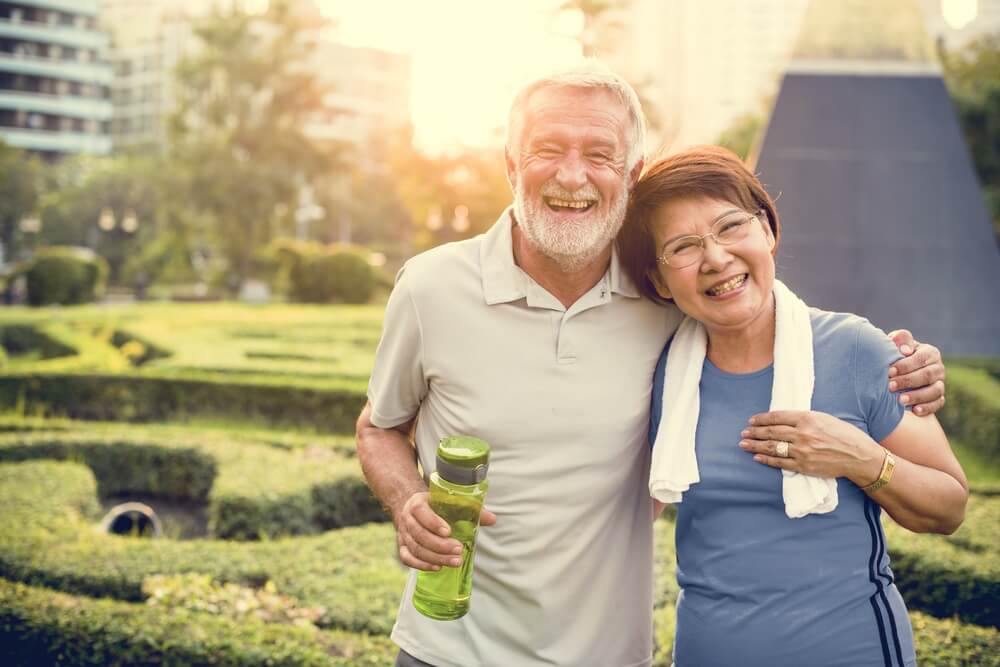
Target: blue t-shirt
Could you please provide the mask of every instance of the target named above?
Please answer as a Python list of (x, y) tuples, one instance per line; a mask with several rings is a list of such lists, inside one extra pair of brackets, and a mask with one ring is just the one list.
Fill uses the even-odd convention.
[[(696, 434), (696, 451), (700, 480), (686, 492), (677, 507), (676, 536), (678, 595), (674, 658), (676, 667), (783, 666), (899, 667), (916, 665), (912, 632), (905, 606), (893, 582), (878, 506), (846, 478), (838, 479), (839, 506), (831, 513), (789, 520), (784, 511), (780, 470), (756, 462), (737, 445), (750, 416), (769, 410), (774, 367), (747, 374), (727, 374), (705, 359), (700, 387), (700, 411)], [(885, 334), (860, 317), (811, 309), (816, 377), (812, 408), (854, 424), (879, 442), (891, 433), (902, 419), (903, 409), (888, 388), (888, 366), (901, 356)], [(650, 442), (654, 442), (661, 415), (667, 345), (654, 374)]]

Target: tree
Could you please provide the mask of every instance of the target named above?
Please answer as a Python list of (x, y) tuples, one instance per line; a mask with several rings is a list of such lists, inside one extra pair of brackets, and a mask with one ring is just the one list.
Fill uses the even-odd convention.
[(250, 14), (238, 8), (216, 10), (195, 30), (204, 48), (178, 66), (179, 107), (170, 124), (170, 154), (189, 179), (191, 203), (213, 221), (214, 238), (227, 262), (232, 276), (238, 280), (253, 274), (255, 253), (269, 243), (282, 225), (291, 226), (288, 211), (294, 210), (300, 190), (307, 185), (319, 187), (335, 166), (335, 152), (308, 139), (303, 130), (309, 120), (322, 111), (324, 92), (311, 66), (319, 17), (303, 13), (290, 0), (274, 0), (263, 14)]
[(110, 282), (119, 284), (123, 263), (140, 244), (139, 239), (148, 239), (154, 230), (152, 225), (158, 208), (163, 202), (158, 183), (163, 174), (169, 173), (160, 159), (152, 156), (124, 155), (111, 157), (95, 157), (79, 156), (65, 159), (47, 170), (44, 195), (40, 198), (39, 209), (42, 225), (38, 240), (55, 245), (87, 246), (105, 258), (110, 268)]
[(721, 133), (715, 144), (732, 151), (745, 161), (749, 155), (762, 123), (761, 116), (748, 113), (740, 116), (732, 122), (730, 126)]
[(429, 156), (414, 147), (408, 135), (398, 137), (390, 152), (388, 161), (401, 203), (411, 220), (414, 233), (412, 244), (418, 251), (448, 241), (471, 237), (488, 229), (511, 200), (511, 191), (506, 179), (503, 148), (482, 149), (466, 148), (451, 155)]
[(19, 255), (24, 235), (36, 231), (22, 229), (22, 221), (35, 213), (38, 202), (42, 172), (41, 162), (34, 158), (29, 158), (22, 150), (9, 146), (0, 140), (0, 263), (11, 260)]
[(1000, 34), (993, 34), (975, 40), (960, 52), (948, 52), (942, 48), (940, 53), (946, 81), (958, 114), (959, 119), (979, 177), (983, 185), (985, 198), (992, 217), (995, 231), (1000, 238)]

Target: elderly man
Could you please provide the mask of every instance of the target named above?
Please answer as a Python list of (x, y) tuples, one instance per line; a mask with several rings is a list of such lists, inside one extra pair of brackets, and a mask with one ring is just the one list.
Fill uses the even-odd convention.
[[(393, 515), (401, 561), (415, 569), (428, 570), (458, 564), (462, 546), (448, 536), (448, 525), (429, 509), (427, 487), (416, 463), (428, 474), (433, 468), (437, 441), (448, 434), (481, 436), (493, 446), (489, 496), (477, 547), (471, 611), (460, 620), (443, 622), (422, 617), (411, 604), (416, 572), (411, 573), (391, 638), (402, 648), (396, 664), (446, 667), (555, 665), (616, 667), (649, 665), (652, 645), (652, 509), (646, 488), (650, 451), (646, 441), (653, 370), (664, 342), (679, 322), (679, 312), (642, 299), (619, 266), (611, 243), (624, 218), (628, 194), (641, 172), (644, 123), (636, 93), (621, 79), (594, 64), (533, 82), (518, 94), (509, 115), (506, 160), (515, 203), (484, 236), (434, 249), (406, 262), (390, 298), (365, 408), (358, 421), (358, 453), (369, 485)], [(902, 360), (896, 380), (902, 386), (927, 383), (923, 376), (911, 377), (909, 371), (924, 365), (923, 374), (940, 372), (935, 349)], [(940, 387), (916, 393), (914, 402), (940, 401)]]

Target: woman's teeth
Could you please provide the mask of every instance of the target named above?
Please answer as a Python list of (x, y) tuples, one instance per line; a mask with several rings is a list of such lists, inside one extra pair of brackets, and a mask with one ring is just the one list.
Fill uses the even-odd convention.
[(707, 291), (707, 294), (714, 296), (719, 296), (729, 292), (742, 286), (745, 282), (748, 276), (747, 274), (742, 274), (731, 279)]

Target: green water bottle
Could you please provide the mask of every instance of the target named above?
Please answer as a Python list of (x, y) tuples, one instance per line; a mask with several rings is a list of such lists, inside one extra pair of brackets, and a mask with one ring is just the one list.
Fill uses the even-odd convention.
[(436, 458), (436, 471), (430, 475), (429, 491), (431, 508), (451, 526), (451, 537), (462, 543), (461, 565), (457, 567), (442, 566), (439, 571), (418, 571), (413, 601), (415, 608), (428, 617), (439, 620), (454, 620), (468, 613), (472, 584), (474, 544), (479, 524), (480, 515), (488, 485), (486, 478), (489, 459), (489, 445), (483, 440), (467, 436), (454, 436), (442, 439), (438, 446)]

